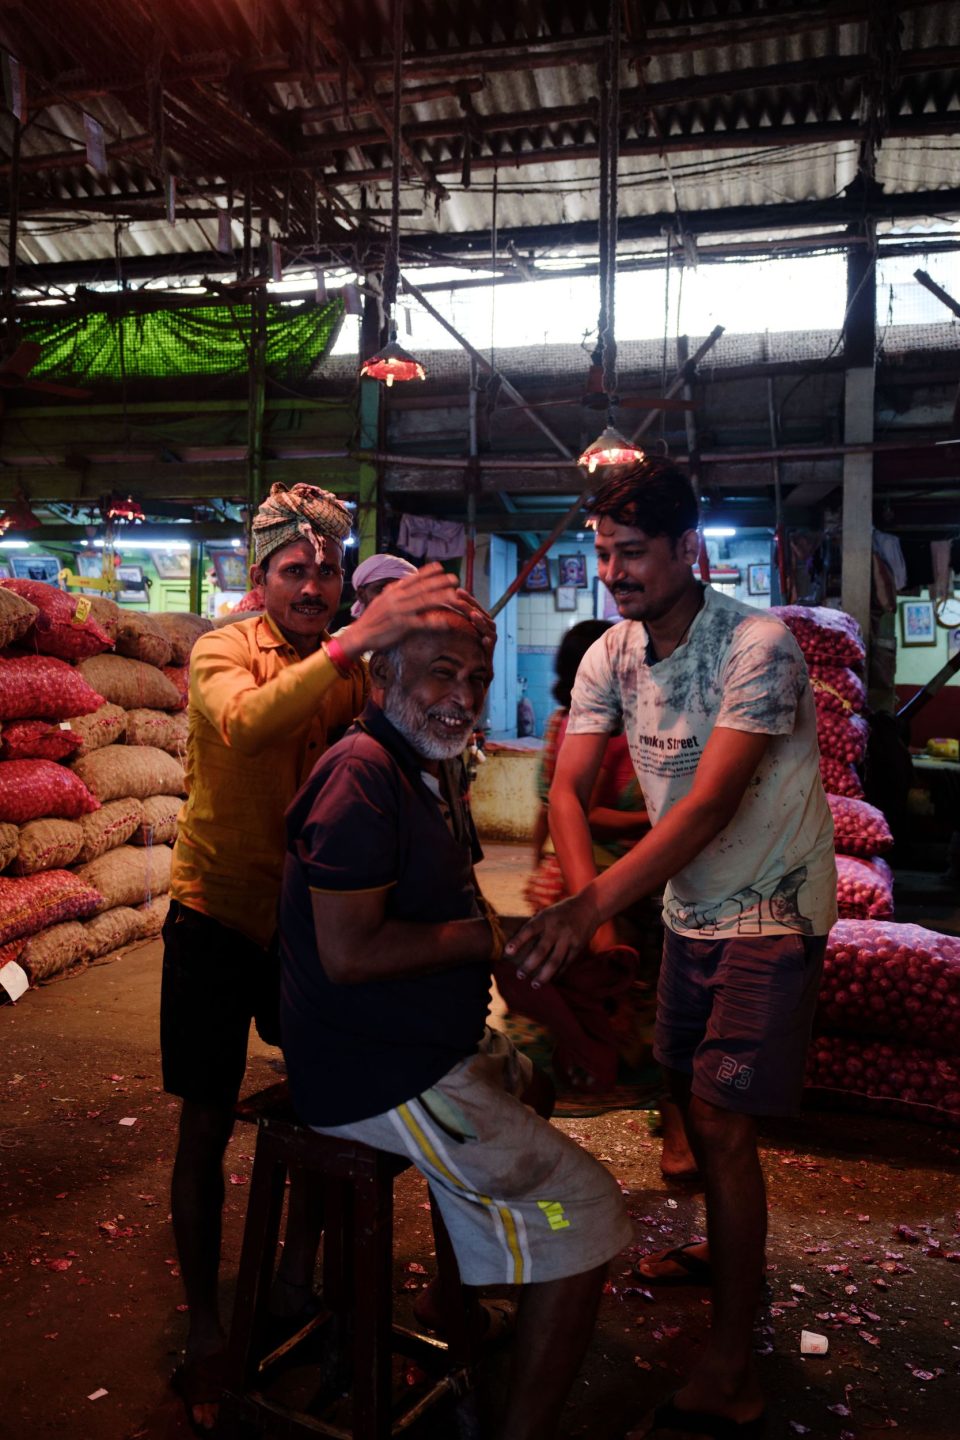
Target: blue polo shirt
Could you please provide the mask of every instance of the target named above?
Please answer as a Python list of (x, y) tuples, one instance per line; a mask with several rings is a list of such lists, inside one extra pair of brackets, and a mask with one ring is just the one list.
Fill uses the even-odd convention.
[(287, 811), (287, 846), (280, 909), (280, 933), (283, 961), (281, 1003), (282, 1041), (294, 1103), (302, 1121), (330, 1127), (378, 1115), (426, 1090), (476, 1049), (483, 1033), (490, 996), (490, 966), (469, 962), (435, 974), (335, 985), (326, 976), (317, 950), (310, 890), (356, 893), (387, 888), (386, 915), (391, 920), (436, 923), (477, 917), (479, 911), (472, 866), (482, 856), (463, 795), (453, 795), (449, 818), (422, 776), (422, 761), (374, 704), (368, 704), (359, 722), (323, 756)]

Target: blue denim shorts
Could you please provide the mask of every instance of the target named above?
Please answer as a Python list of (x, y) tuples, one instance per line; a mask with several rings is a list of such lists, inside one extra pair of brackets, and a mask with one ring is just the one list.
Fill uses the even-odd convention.
[(654, 1053), (664, 1067), (692, 1076), (692, 1094), (720, 1108), (754, 1115), (788, 1115), (800, 1110), (805, 1062), (820, 984), (827, 938), (785, 934), (756, 937), (733, 937), (710, 941), (681, 937), (667, 928), (659, 981)]

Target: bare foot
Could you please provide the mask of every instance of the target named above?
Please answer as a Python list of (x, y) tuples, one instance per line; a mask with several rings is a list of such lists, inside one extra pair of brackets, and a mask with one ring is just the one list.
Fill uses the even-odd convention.
[(662, 1136), (661, 1172), (665, 1178), (676, 1180), (698, 1178), (698, 1166), (688, 1143), (681, 1110), (674, 1101), (665, 1098), (660, 1101), (660, 1128)]

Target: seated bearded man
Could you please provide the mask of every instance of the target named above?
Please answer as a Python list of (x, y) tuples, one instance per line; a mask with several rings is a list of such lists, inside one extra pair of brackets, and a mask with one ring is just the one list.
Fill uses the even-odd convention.
[(619, 1189), (604, 1167), (534, 1111), (535, 1071), (505, 1036), (486, 1028), (492, 963), (502, 950), (499, 926), (480, 895), (473, 867), (480, 854), (462, 785), (459, 757), (481, 713), (491, 676), (489, 659), (472, 624), (451, 610), (430, 611), (400, 645), (372, 656), (370, 673), (381, 705), (370, 703), (353, 729), (323, 757), (287, 812), (288, 842), (279, 925), (283, 952), (282, 1037), (294, 1101), (302, 1119), (320, 1131), (409, 1157), (428, 1179), (467, 1286), (514, 1284), (521, 1287), (510, 1397), (498, 1440), (542, 1440), (555, 1434), (561, 1409), (590, 1337), (607, 1263), (632, 1237)]

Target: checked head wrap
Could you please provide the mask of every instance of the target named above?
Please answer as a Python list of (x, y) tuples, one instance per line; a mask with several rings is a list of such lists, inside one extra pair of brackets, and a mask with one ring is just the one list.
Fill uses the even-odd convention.
[(332, 494), (314, 485), (299, 483), (289, 488), (281, 482), (274, 483), (267, 498), (259, 507), (253, 519), (254, 561), (259, 564), (281, 547), (302, 538), (310, 540), (318, 565), (324, 561), (326, 541), (333, 541), (339, 551), (351, 529), (351, 516), (347, 507)]

